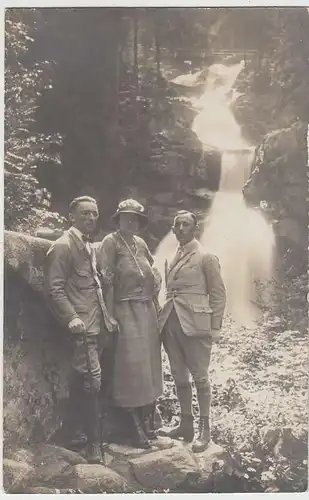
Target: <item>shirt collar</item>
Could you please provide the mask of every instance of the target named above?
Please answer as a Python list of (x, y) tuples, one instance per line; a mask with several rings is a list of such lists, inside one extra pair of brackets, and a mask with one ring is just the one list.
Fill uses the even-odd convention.
[(83, 233), (77, 228), (73, 226), (71, 228), (71, 232), (72, 232), (83, 242), (84, 242), (83, 239)]
[(191, 241), (186, 244), (182, 246), (179, 245), (178, 248), (181, 252), (186, 253), (194, 249), (195, 247), (195, 243), (196, 241), (194, 237)]

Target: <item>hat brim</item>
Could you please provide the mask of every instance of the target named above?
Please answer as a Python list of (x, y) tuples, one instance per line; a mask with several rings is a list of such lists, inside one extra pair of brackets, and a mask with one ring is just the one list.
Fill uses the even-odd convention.
[(122, 213), (130, 213), (139, 216), (140, 220), (140, 221), (143, 225), (147, 224), (148, 220), (148, 219), (147, 215), (141, 213), (133, 210), (127, 209), (123, 210), (117, 211), (112, 215), (112, 218), (114, 221), (118, 221), (121, 214)]

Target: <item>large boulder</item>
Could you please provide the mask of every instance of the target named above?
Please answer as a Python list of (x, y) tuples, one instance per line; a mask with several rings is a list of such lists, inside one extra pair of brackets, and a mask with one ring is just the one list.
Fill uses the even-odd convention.
[(70, 470), (59, 477), (59, 481), (63, 486), (65, 488), (74, 489), (78, 489), (85, 493), (122, 493), (126, 492), (128, 486), (125, 479), (119, 474), (113, 470), (102, 465), (94, 464), (82, 464), (75, 466)]
[(159, 487), (167, 490), (174, 489), (185, 483), (189, 479), (197, 479), (200, 475), (197, 465), (191, 453), (185, 445), (180, 442), (171, 448), (166, 450), (153, 452), (131, 459), (130, 462), (134, 476), (144, 489), (148, 491)]
[(46, 441), (59, 426), (68, 392), (69, 348), (67, 335), (51, 315), (44, 301), (42, 294), (44, 275), (43, 269), (44, 257), (51, 243), (46, 240), (12, 232), (5, 232), (4, 245), (4, 285), (5, 289), (4, 308), (4, 355), (3, 426), (5, 451), (10, 448), (26, 446), (32, 443)]
[[(40, 487), (32, 487), (26, 488), (25, 493), (28, 494), (51, 494), (62, 493), (62, 491), (60, 489), (54, 488), (50, 488), (42, 486), (38, 486)], [(67, 492), (65, 491), (63, 492), (65, 493)]]
[(33, 449), (34, 456), (31, 462), (38, 466), (49, 465), (49, 464), (63, 461), (73, 466), (80, 464), (87, 463), (86, 459), (80, 454), (59, 446), (52, 445), (48, 444), (41, 444)]
[(34, 467), (26, 463), (17, 462), (17, 461), (5, 458), (3, 461), (3, 486), (6, 493), (13, 493), (19, 491), (23, 488), (26, 483), (33, 477), (35, 471)]
[(33, 237), (29, 235), (9, 231), (5, 231), (4, 238), (4, 261), (6, 266), (17, 273), (21, 277), (35, 290), (40, 292), (43, 290), (44, 276), (44, 261), (46, 253), (52, 242), (46, 239)]
[(64, 460), (60, 460), (56, 462), (49, 462), (40, 466), (35, 469), (35, 474), (28, 483), (28, 485), (33, 486), (37, 486), (37, 485), (49, 487), (53, 487), (57, 488), (61, 487), (63, 483), (62, 478), (69, 474), (73, 474), (73, 467)]
[[(3, 465), (5, 491), (13, 493), (48, 493), (71, 492), (78, 490), (91, 493), (98, 493), (103, 491), (112, 492), (122, 492), (126, 490), (127, 486), (126, 479), (114, 469), (105, 466), (88, 464), (84, 457), (79, 454), (54, 445), (43, 444), (27, 449), (20, 449), (10, 453), (10, 458), (5, 458)], [(106, 462), (111, 463), (113, 459), (112, 457), (107, 457)]]

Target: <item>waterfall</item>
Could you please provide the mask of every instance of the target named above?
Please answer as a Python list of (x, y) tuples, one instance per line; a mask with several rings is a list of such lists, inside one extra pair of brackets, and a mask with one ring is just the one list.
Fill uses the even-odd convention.
[[(242, 193), (243, 186), (248, 179), (254, 155), (254, 148), (243, 139), (240, 127), (232, 113), (230, 106), (238, 94), (232, 88), (238, 75), (243, 68), (243, 62), (230, 66), (220, 64), (215, 64), (209, 68), (207, 80), (201, 97), (192, 101), (198, 111), (191, 127), (201, 141), (205, 150), (209, 149), (221, 151), (221, 171), (219, 188), (213, 199), (211, 208), (204, 220), (200, 241), (206, 251), (218, 256), (227, 293), (227, 306), (226, 311), (237, 324), (246, 327), (252, 327), (259, 318), (260, 312), (256, 304), (256, 280), (267, 283), (272, 277), (272, 264), (275, 241), (273, 230), (260, 212), (247, 206)], [(155, 262), (163, 277), (165, 259), (170, 260), (177, 247), (177, 240), (171, 232), (160, 242), (155, 255)], [(159, 297), (160, 303), (164, 301), (165, 287), (163, 286)]]
[(247, 206), (242, 193), (242, 186), (247, 177), (252, 158), (252, 152), (248, 151), (236, 152), (229, 151), (222, 154), (221, 167), (221, 180), (219, 189), (215, 196), (209, 213), (206, 217), (200, 241), (207, 251), (218, 256), (227, 293), (227, 311), (236, 323), (250, 328), (259, 320), (260, 312), (256, 305), (256, 281), (267, 283), (272, 277), (272, 267), (273, 252), (275, 240), (272, 228), (258, 211)]

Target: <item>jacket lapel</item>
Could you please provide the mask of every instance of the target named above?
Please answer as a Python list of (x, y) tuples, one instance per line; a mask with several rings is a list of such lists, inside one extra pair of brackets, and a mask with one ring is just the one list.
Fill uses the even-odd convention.
[(190, 259), (196, 252), (196, 250), (194, 250), (187, 253), (186, 253), (178, 260), (170, 271), (170, 272), (169, 276), (171, 276), (171, 270), (174, 278), (176, 275)]
[(170, 277), (172, 272), (173, 277), (177, 274), (182, 267), (190, 260), (191, 256), (195, 254), (198, 248), (198, 242), (194, 239), (190, 245), (189, 243), (189, 248), (185, 251), (183, 255), (180, 257), (176, 254), (169, 268), (168, 273), (168, 277)]
[(184, 255), (180, 256), (178, 253), (178, 251), (176, 251), (176, 253), (169, 266), (167, 264), (167, 276), (176, 265), (179, 261), (179, 260), (183, 258)]

